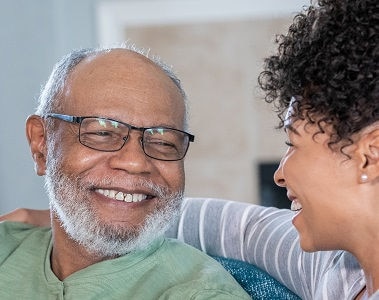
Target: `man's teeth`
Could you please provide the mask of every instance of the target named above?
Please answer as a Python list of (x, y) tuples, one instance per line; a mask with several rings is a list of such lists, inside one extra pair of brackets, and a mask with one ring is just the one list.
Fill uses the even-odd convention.
[(297, 201), (295, 200), (293, 200), (291, 204), (291, 210), (294, 211), (298, 211), (302, 209), (302, 208), (301, 204)]
[(126, 194), (119, 191), (112, 190), (98, 189), (96, 191), (101, 194), (102, 194), (107, 197), (112, 198), (119, 201), (132, 202), (139, 202), (146, 199), (147, 197), (147, 195), (143, 194)]

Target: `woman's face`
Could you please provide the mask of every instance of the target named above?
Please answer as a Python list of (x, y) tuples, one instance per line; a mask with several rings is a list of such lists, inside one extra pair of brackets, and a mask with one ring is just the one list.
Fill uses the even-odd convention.
[[(285, 123), (285, 130), (288, 137), (288, 149), (274, 175), (275, 182), (280, 186), (287, 188), (287, 196), (292, 202), (291, 209), (297, 211), (293, 218), (293, 223), (299, 233), (301, 246), (305, 251), (340, 249), (348, 248), (351, 231), (354, 227), (352, 218), (356, 218), (359, 213), (360, 205), (356, 198), (358, 190), (357, 177), (357, 164), (354, 156), (348, 157), (340, 152), (340, 147), (336, 146), (332, 150), (328, 145), (330, 134), (326, 126), (325, 132), (321, 132), (317, 124), (308, 124), (303, 120), (292, 121), (290, 115)], [(356, 146), (352, 145), (344, 148), (346, 154), (352, 153)]]

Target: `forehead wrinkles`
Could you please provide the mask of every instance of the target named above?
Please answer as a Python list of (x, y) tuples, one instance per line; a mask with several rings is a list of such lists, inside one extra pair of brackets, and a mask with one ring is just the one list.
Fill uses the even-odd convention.
[(175, 110), (175, 114), (181, 111), (181, 115), (185, 116), (186, 109), (183, 97), (178, 88), (169, 76), (158, 66), (146, 58), (138, 54), (118, 51), (112, 52), (88, 58), (79, 63), (73, 71), (69, 75), (63, 93), (64, 96), (68, 102), (74, 101), (73, 96), (82, 94), (85, 99), (88, 93), (96, 92), (97, 96), (105, 98), (110, 95), (112, 97), (120, 95), (119, 98), (124, 93), (130, 97), (135, 97), (135, 100), (147, 106), (151, 105), (153, 99), (157, 99), (158, 103), (169, 107), (170, 111)]
[(113, 50), (113, 51), (84, 59), (73, 71), (70, 76), (73, 80), (77, 76), (84, 80), (92, 82), (100, 79), (103, 81), (112, 79), (127, 83), (130, 82), (137, 83), (148, 88), (152, 86), (155, 86), (167, 89), (174, 86), (176, 87), (172, 81), (162, 69), (154, 63), (142, 55), (133, 52), (122, 50)]

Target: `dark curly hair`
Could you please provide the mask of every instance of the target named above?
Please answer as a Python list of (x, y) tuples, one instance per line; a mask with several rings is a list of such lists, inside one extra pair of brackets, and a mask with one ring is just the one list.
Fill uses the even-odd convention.
[(305, 120), (310, 123), (317, 123), (322, 133), (324, 124), (331, 124), (333, 133), (330, 140), (330, 145), (345, 141), (351, 142), (351, 135), (379, 119), (379, 89), (378, 85), (379, 53), (379, 0), (319, 0), (317, 4), (304, 8), (302, 12), (296, 15), (286, 35), (277, 35), (278, 53), (265, 59), (264, 71), (259, 75), (258, 81), (260, 86), (266, 93), (265, 100), (270, 103), (274, 102), (280, 121), (278, 128), (282, 128), (284, 114), (289, 105), (291, 97), (295, 97), (295, 111), (292, 115), (294, 120), (299, 119)]

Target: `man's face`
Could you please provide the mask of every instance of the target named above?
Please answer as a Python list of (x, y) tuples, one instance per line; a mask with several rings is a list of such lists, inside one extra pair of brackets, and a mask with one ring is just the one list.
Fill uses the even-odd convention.
[[(184, 188), (184, 172), (183, 161), (161, 161), (145, 156), (140, 144), (141, 132), (131, 131), (129, 139), (121, 150), (114, 152), (103, 152), (83, 146), (78, 139), (79, 125), (54, 119), (54, 134), (47, 146), (47, 182), (51, 189), (52, 206), (69, 235), (79, 242), (86, 244), (81, 239), (88, 235), (89, 227), (94, 226), (92, 235), (105, 235), (104, 238), (115, 237), (109, 245), (118, 240), (129, 240), (135, 238), (146, 224), (147, 218), (156, 215), (160, 216), (159, 224), (151, 227), (162, 227), (172, 215), (176, 215), (179, 208), (181, 194)], [(99, 116), (121, 121), (139, 127), (164, 126), (183, 130), (185, 109), (183, 99), (174, 83), (159, 69), (145, 58), (124, 50), (115, 50), (107, 54), (85, 60), (78, 65), (69, 77), (62, 98), (60, 113), (77, 116)], [(94, 242), (88, 241), (88, 246), (106, 254), (107, 250), (98, 250), (100, 246)], [(121, 253), (108, 252), (108, 255), (121, 254), (130, 248), (115, 251)], [(131, 202), (119, 200), (121, 198), (134, 200)], [(77, 230), (82, 230), (83, 234), (79, 236)], [(72, 223), (79, 223), (75, 227)]]

